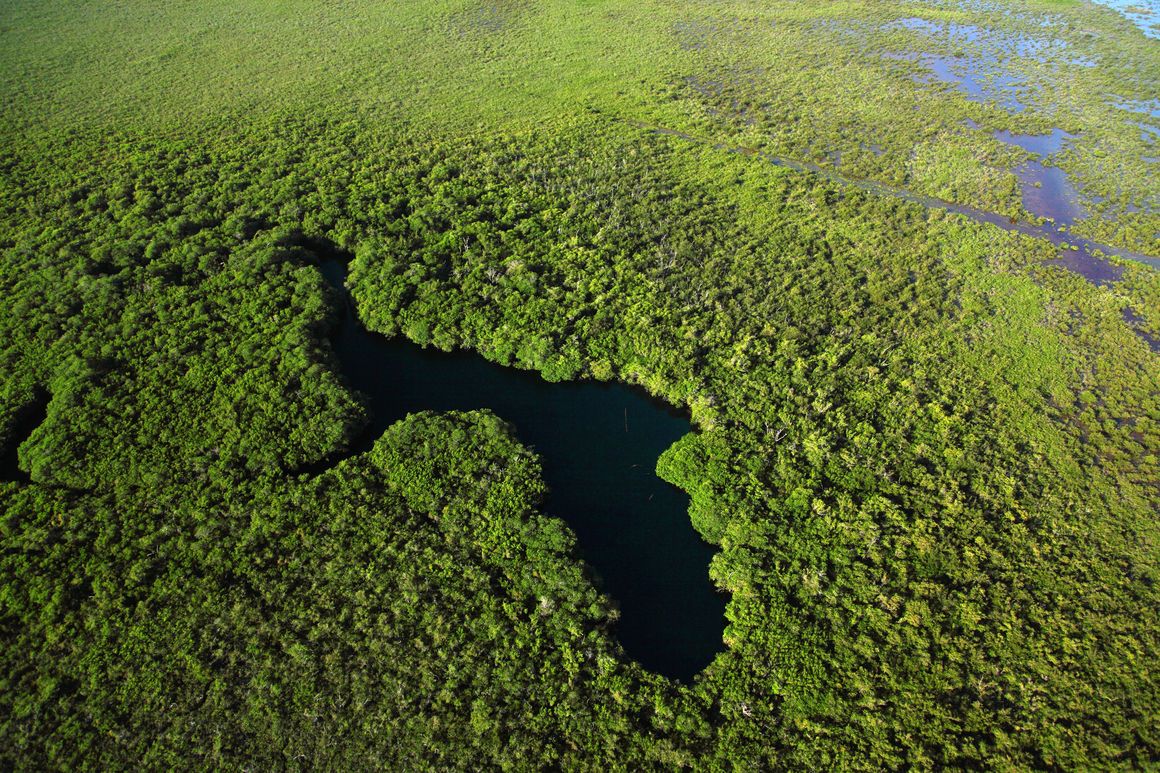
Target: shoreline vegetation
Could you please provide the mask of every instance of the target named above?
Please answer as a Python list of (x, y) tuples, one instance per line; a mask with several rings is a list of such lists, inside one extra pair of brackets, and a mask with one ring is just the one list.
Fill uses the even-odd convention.
[[(839, 181), (852, 178), (1035, 225), (1018, 172), (1034, 162), (1065, 175), (1083, 213), (1065, 232), (1119, 249), (1159, 256), (1156, 173), (1160, 51), (1120, 13), (1088, 2), (671, 2), (463, 0), (100, 5), (16, 1), (0, 34), (0, 452), (0, 622), (0, 764), (17, 769), (152, 767), (631, 769), (1144, 768), (1157, 758), (1160, 543), (1160, 275), (1148, 265), (1110, 256), (1076, 274), (1077, 258), (1033, 229), (1009, 230)], [(367, 330), (563, 380), (624, 381), (689, 412), (697, 429), (663, 453), (656, 472), (689, 495), (689, 525), (715, 546), (708, 581), (729, 595), (720, 654), (687, 685), (645, 670), (617, 642), (618, 606), (580, 559), (573, 531), (545, 507), (544, 457), (496, 412), (414, 413), (386, 428), (367, 450), (312, 474), (353, 447), (368, 424), (368, 400), (344, 379), (332, 340), (343, 310), (310, 245), (326, 242), (351, 255), (346, 287)], [(1049, 152), (1033, 152), (1012, 137), (1059, 138)]]

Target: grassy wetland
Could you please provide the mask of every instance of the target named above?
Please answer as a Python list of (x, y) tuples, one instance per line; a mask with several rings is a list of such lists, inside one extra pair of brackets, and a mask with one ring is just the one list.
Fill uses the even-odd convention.
[[(0, 14), (0, 653), (0, 767), (19, 769), (227, 768), (444, 769), (1133, 769), (1160, 759), (1160, 524), (1160, 297), (1157, 162), (1160, 47), (1126, 16), (1094, 2), (623, 2), (613, 0), (111, 3), (8, 1)], [(415, 411), (379, 429), (375, 402), (344, 366), (341, 336), (349, 313), (369, 332), (539, 375), (547, 386), (612, 381), (685, 413), (690, 429), (653, 462), (688, 513), (682, 524), (713, 548), (702, 578), (725, 605), (716, 655), (697, 675), (666, 673), (622, 638), (630, 612), (548, 483), (559, 460), (499, 408)], [(344, 294), (322, 272), (336, 252), (348, 257)]]

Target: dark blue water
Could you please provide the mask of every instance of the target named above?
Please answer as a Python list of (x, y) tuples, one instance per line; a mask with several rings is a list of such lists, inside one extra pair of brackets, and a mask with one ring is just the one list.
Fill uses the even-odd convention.
[(654, 475), (658, 455), (692, 429), (687, 417), (627, 385), (590, 382), (547, 383), (535, 373), (499, 366), (472, 352), (447, 353), (426, 349), (400, 338), (390, 339), (368, 332), (357, 319), (345, 289), (346, 265), (336, 258), (322, 263), (323, 276), (346, 298), (344, 317), (331, 340), (348, 384), (366, 397), (372, 414), (371, 423), (352, 453), (369, 448), (388, 426), (411, 412), (488, 409), (514, 426), (519, 439), (539, 453), (550, 492), (543, 508), (547, 514), (563, 518), (576, 534), (581, 557), (593, 568), (599, 585), (617, 602), (621, 612), (616, 633), (627, 654), (649, 669), (675, 679), (688, 680), (705, 667), (721, 648), (726, 598), (711, 585), (707, 567), (715, 549), (701, 540), (688, 521), (688, 495)]

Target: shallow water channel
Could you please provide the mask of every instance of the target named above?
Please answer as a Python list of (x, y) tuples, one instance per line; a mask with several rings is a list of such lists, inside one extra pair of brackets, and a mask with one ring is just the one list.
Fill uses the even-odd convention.
[(348, 384), (366, 396), (372, 418), (353, 454), (369, 448), (388, 426), (412, 412), (488, 409), (514, 426), (517, 437), (540, 455), (549, 494), (543, 508), (547, 514), (563, 518), (577, 536), (579, 554), (594, 571), (598, 584), (615, 600), (621, 611), (616, 633), (627, 654), (649, 669), (675, 679), (688, 680), (705, 667), (721, 648), (726, 597), (714, 589), (707, 572), (714, 548), (702, 541), (689, 522), (687, 494), (655, 476), (658, 455), (692, 429), (688, 417), (628, 385), (593, 382), (549, 383), (534, 373), (497, 365), (470, 351), (447, 353), (421, 347), (402, 338), (388, 339), (365, 329), (357, 317), (345, 287), (346, 265), (336, 258), (320, 264), (325, 278), (345, 299), (343, 317), (331, 340)]

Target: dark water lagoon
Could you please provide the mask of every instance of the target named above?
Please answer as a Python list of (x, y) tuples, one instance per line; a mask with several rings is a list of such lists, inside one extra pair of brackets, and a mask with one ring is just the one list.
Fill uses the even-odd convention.
[(345, 286), (346, 264), (339, 259), (327, 259), (320, 266), (328, 282), (343, 294), (346, 311), (331, 340), (348, 385), (366, 396), (372, 419), (352, 453), (368, 449), (388, 426), (412, 412), (488, 409), (514, 426), (519, 440), (539, 453), (549, 493), (542, 510), (565, 521), (577, 536), (579, 552), (621, 611), (616, 633), (627, 654), (652, 671), (686, 682), (705, 667), (721, 648), (726, 597), (713, 587), (707, 573), (714, 548), (700, 539), (689, 521), (687, 494), (657, 477), (654, 468), (661, 453), (692, 429), (688, 418), (629, 385), (592, 382), (549, 383), (535, 373), (497, 365), (470, 351), (450, 353), (420, 347), (402, 338), (389, 339), (366, 330), (356, 316)]
[(48, 394), (38, 394), (32, 403), (24, 405), (14, 416), (8, 442), (0, 448), (0, 481), (28, 483), (32, 479), (19, 465), (18, 448), (45, 419), (47, 414)]
[(13, 438), (6, 446), (0, 449), (0, 481), (9, 482), (27, 482), (27, 475), (20, 469), (17, 452), (21, 439)]

